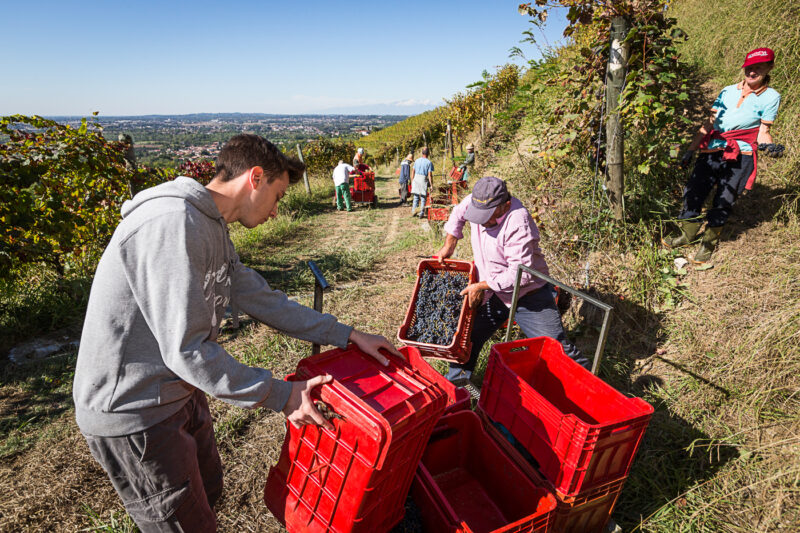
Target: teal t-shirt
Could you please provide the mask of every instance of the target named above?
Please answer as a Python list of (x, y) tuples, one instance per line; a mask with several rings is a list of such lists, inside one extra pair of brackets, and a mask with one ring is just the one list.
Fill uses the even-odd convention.
[[(780, 103), (780, 94), (775, 90), (769, 87), (760, 94), (750, 93), (743, 101), (739, 107), (737, 107), (742, 92), (738, 84), (725, 87), (720, 93), (711, 108), (718, 110), (713, 126), (714, 129), (722, 132), (740, 129), (749, 129), (760, 126), (762, 121), (771, 122), (775, 120)], [(725, 148), (726, 142), (721, 139), (714, 139), (709, 144), (709, 149)], [(743, 141), (737, 141), (742, 151), (752, 151), (752, 147)]]

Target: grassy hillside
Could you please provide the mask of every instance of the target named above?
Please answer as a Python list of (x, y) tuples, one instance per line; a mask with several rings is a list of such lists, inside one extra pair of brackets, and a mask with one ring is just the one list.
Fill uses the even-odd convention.
[[(743, 56), (752, 48), (769, 45), (778, 55), (771, 83), (783, 96), (780, 114), (773, 130), (775, 141), (788, 147), (782, 160), (760, 159), (758, 182), (751, 193), (741, 198), (723, 236), (712, 270), (677, 269), (672, 263), (678, 253), (659, 247), (659, 237), (679, 210), (681, 190), (687, 176), (675, 166), (656, 177), (664, 185), (652, 186), (647, 210), (619, 225), (610, 220), (590, 162), (575, 157), (571, 167), (539, 157), (543, 119), (558, 99), (551, 92), (526, 104), (526, 115), (514, 133), (495, 131), (478, 145), (480, 172), (509, 179), (512, 189), (539, 218), (544, 229), (543, 246), (555, 277), (585, 288), (614, 306), (614, 319), (601, 375), (622, 391), (645, 398), (657, 408), (614, 516), (626, 531), (732, 531), (736, 532), (800, 530), (800, 396), (800, 219), (798, 215), (800, 156), (797, 128), (800, 109), (796, 80), (800, 79), (800, 7), (770, 0), (754, 4), (733, 1), (726, 7), (697, 0), (677, 0), (669, 8), (690, 38), (681, 47), (682, 60), (692, 65), (698, 89), (687, 109), (708, 108), (721, 87), (740, 81)], [(586, 350), (593, 350), (594, 325), (591, 314), (582, 310), (570, 319), (573, 333)], [(555, 60), (570, 58), (569, 52), (560, 54)]]

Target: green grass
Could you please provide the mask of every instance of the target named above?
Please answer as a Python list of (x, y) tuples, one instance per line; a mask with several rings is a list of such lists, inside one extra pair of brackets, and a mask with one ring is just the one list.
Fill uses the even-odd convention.
[(72, 352), (31, 363), (21, 367), (7, 361), (0, 364), (0, 396), (3, 400), (4, 407), (0, 416), (0, 458), (7, 458), (25, 451), (41, 439), (47, 440), (57, 438), (67, 430), (66, 425), (61, 423), (64, 417), (72, 416), (73, 409), (71, 392), (76, 353)]

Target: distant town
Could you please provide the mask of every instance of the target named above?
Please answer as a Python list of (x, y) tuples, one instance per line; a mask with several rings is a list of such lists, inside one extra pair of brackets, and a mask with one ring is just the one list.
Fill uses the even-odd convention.
[[(97, 127), (102, 128), (103, 134), (108, 140), (116, 140), (120, 134), (131, 135), (134, 144), (138, 163), (153, 166), (176, 166), (187, 160), (214, 159), (223, 143), (234, 135), (245, 132), (262, 135), (279, 146), (292, 147), (296, 144), (323, 137), (354, 140), (375, 130), (383, 128), (406, 118), (402, 115), (283, 115), (228, 113), (220, 114), (162, 115), (106, 117), (96, 117), (92, 119)], [(76, 126), (80, 124), (81, 117), (49, 117), (59, 122)]]

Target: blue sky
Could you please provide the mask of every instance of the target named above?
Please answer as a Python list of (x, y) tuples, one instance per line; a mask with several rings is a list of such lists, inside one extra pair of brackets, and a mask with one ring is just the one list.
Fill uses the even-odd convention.
[[(517, 12), (518, 1), (499, 0), (430, 2), (217, 1), (45, 1), (29, 0), (25, 2), (4, 2), (2, 13), (5, 50), (0, 56), (0, 114), (87, 115), (96, 110), (102, 115), (175, 114), (213, 112), (307, 113), (388, 103), (416, 114), (420, 104), (435, 105), (480, 77), (480, 72), (508, 62), (509, 48), (519, 44), (523, 31), (532, 25)], [(548, 22), (546, 40), (555, 45), (566, 25), (563, 13), (555, 13)], [(523, 49), (529, 57), (538, 57), (536, 48), (526, 44)]]

